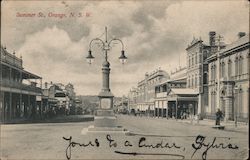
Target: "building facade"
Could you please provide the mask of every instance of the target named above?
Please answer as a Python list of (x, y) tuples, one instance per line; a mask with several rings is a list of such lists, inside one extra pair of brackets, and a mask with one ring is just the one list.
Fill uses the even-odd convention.
[[(1, 89), (0, 98), (0, 109), (1, 121), (3, 123), (17, 119), (33, 119), (41, 116), (42, 112), (42, 89), (41, 91), (42, 78), (39, 76), (34, 74), (27, 71), (23, 68), (23, 63), (22, 58), (18, 58), (15, 53), (11, 54), (7, 51), (5, 47), (1, 46), (1, 52), (0, 59), (1, 63), (0, 84)], [(40, 85), (37, 84), (40, 83)]]
[(135, 114), (137, 109), (137, 95), (138, 93), (137, 88), (133, 87), (132, 86), (132, 90), (131, 88), (128, 94), (128, 109), (130, 114)]
[(245, 35), (245, 33), (239, 32), (239, 39), (231, 44), (220, 50), (208, 58), (209, 76), (209, 105), (206, 109), (206, 116), (213, 118), (218, 108), (221, 109), (225, 116), (225, 120), (248, 121), (249, 117), (249, 35)]
[(187, 53), (187, 67), (178, 69), (174, 72), (171, 72), (171, 76), (159, 76), (159, 72), (153, 72), (153, 74), (145, 74), (145, 79), (139, 82), (137, 87), (129, 92), (129, 103), (131, 108), (135, 108), (138, 112), (148, 113), (157, 117), (182, 118), (184, 114), (186, 117), (202, 119), (205, 118), (214, 119), (218, 108), (220, 108), (224, 114), (225, 120), (243, 121), (248, 122), (249, 118), (249, 71), (250, 67), (249, 62), (249, 36), (241, 32), (239, 34), (239, 39), (231, 44), (227, 45), (221, 42), (221, 36), (212, 31), (213, 32), (209, 32), (209, 45), (204, 44), (201, 38), (197, 39), (195, 37), (186, 49)]
[[(187, 88), (193, 89), (196, 92), (198, 92), (198, 104), (195, 104), (197, 113), (194, 113), (198, 115), (199, 115), (200, 119), (205, 117), (205, 110), (208, 106), (208, 64), (206, 61), (207, 57), (214, 54), (217, 51), (218, 47), (217, 40), (218, 42), (218, 37), (216, 36), (216, 32), (212, 31), (210, 32), (209, 33), (209, 45), (204, 44), (200, 37), (199, 39), (194, 38), (190, 44), (186, 49), (187, 53)], [(221, 48), (222, 48), (226, 47), (220, 41), (219, 43)]]
[(155, 106), (157, 109), (155, 113), (155, 116), (159, 117), (176, 118), (176, 119), (183, 118), (187, 118), (192, 115), (194, 115), (197, 111), (197, 103), (198, 101), (197, 96), (198, 92), (192, 89), (188, 88), (187, 87), (187, 69), (185, 66), (184, 68), (180, 68), (175, 71), (176, 72), (171, 72), (171, 76), (169, 80), (160, 84), (155, 87), (156, 92), (155, 97)]
[(169, 74), (163, 70), (159, 69), (156, 70), (151, 73), (147, 73), (145, 74), (145, 78), (139, 82), (137, 88), (136, 109), (137, 109), (136, 112), (138, 112), (141, 114), (145, 114), (153, 116), (155, 111), (157, 110), (155, 107), (154, 103), (155, 95), (155, 86), (164, 81), (165, 81), (170, 78)]
[(74, 90), (74, 85), (70, 83), (68, 83), (65, 87), (65, 89), (67, 93), (67, 95), (69, 99), (69, 108), (70, 114), (74, 114), (75, 112), (75, 108), (76, 110), (75, 105), (76, 107), (75, 102), (76, 94)]

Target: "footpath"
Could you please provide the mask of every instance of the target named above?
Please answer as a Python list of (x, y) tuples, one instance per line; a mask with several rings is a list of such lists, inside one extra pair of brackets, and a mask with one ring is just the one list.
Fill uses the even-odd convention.
[[(228, 131), (239, 132), (248, 132), (249, 127), (248, 126), (249, 124), (245, 122), (237, 122), (237, 123), (236, 125), (235, 121), (221, 121), (221, 126), (224, 126), (225, 128), (224, 130)], [(191, 125), (198, 125), (211, 127), (211, 128), (215, 126), (215, 120), (208, 119), (198, 120), (192, 119), (194, 120), (188, 119), (181, 120), (179, 119), (178, 118), (177, 122), (190, 124)]]
[(83, 122), (92, 121), (94, 120), (94, 116), (92, 115), (63, 115), (59, 116), (56, 116), (51, 118), (41, 119), (15, 119), (5, 122), (5, 124), (18, 124), (35, 123), (59, 123), (76, 122)]
[[(177, 122), (178, 123), (183, 123), (195, 126), (206, 126), (212, 128), (215, 126), (215, 120), (209, 119), (198, 120), (196, 119), (180, 119), (168, 118), (168, 119), (165, 117), (159, 117), (141, 116), (123, 115), (120, 116), (127, 116), (133, 118), (131, 117), (139, 118), (143, 118), (147, 119), (148, 118), (157, 120), (157, 119), (161, 120), (165, 120), (170, 122), (173, 121)], [(224, 122), (226, 121), (221, 121), (221, 125), (224, 126), (224, 130), (226, 131), (237, 132), (248, 132), (249, 130), (249, 123), (243, 122), (237, 122), (237, 124), (235, 124), (235, 121), (230, 121)]]

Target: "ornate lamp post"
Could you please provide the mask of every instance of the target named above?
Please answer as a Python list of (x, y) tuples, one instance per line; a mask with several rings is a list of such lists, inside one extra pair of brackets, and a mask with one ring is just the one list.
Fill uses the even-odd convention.
[(123, 65), (126, 62), (127, 58), (125, 55), (123, 42), (119, 39), (114, 38), (108, 41), (107, 34), (107, 27), (105, 27), (105, 41), (99, 38), (92, 39), (89, 45), (89, 50), (87, 58), (86, 56), (87, 61), (89, 64), (93, 63), (94, 59), (91, 48), (93, 42), (98, 41), (96, 42), (101, 42), (102, 46), (102, 50), (104, 54), (104, 60), (102, 66), (102, 79), (103, 77), (102, 83), (102, 87), (101, 91), (98, 96), (100, 100), (100, 107), (97, 111), (95, 117), (94, 124), (95, 128), (102, 127), (101, 130), (103, 130), (103, 127), (108, 127), (108, 128), (112, 127), (116, 127), (116, 118), (113, 111), (113, 94), (111, 93), (110, 86), (110, 76), (109, 78), (110, 72), (110, 64), (108, 61), (108, 55), (107, 57), (108, 52), (111, 48), (110, 44), (113, 42), (119, 42), (122, 46), (121, 54), (119, 58), (119, 59)]

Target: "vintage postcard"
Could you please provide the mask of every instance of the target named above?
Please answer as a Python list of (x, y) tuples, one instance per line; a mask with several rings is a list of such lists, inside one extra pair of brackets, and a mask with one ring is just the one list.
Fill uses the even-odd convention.
[(249, 0), (225, 0), (221, 1), (207, 0), (182, 0), (178, 1), (170, 0), (98, 0), (94, 1), (86, 0), (55, 0), (51, 1), (33, 0), (2, 0), (1, 5), (0, 104), (0, 149), (0, 160), (36, 160), (105, 159), (109, 160), (126, 159), (243, 159), (249, 159), (249, 59), (250, 55), (249, 30)]

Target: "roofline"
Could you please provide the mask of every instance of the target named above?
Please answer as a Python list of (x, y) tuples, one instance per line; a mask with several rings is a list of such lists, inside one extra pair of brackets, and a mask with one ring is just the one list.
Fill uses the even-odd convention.
[(200, 42), (202, 43), (203, 41), (202, 40), (198, 40), (198, 41), (191, 45), (186, 48), (186, 50), (190, 49), (191, 48), (195, 45)]
[(247, 42), (235, 47), (228, 50), (223, 51), (222, 49), (219, 53), (218, 51), (219, 56), (224, 56), (221, 54), (227, 54), (236, 50), (241, 50), (239, 49), (247, 48), (250, 44), (249, 40), (248, 42)]
[(41, 79), (43, 78), (30, 72), (25, 70), (22, 70), (23, 72), (31, 75), (35, 78), (32, 79)]

